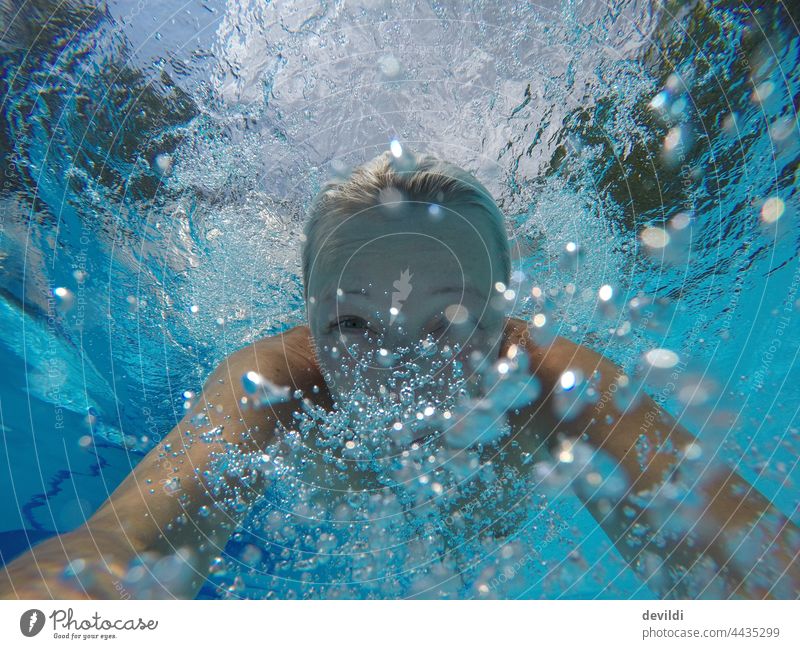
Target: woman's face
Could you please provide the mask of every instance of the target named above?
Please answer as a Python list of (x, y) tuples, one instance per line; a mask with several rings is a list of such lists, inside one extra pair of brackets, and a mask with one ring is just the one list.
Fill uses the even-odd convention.
[[(476, 365), (496, 358), (504, 324), (503, 301), (494, 284), (503, 279), (502, 261), (485, 214), (473, 206), (434, 206), (418, 203), (405, 203), (396, 208), (381, 207), (353, 216), (340, 225), (327, 241), (321, 241), (316, 258), (311, 260), (308, 282), (308, 318), (321, 366), (333, 395), (342, 401), (355, 390), (368, 395), (389, 395), (397, 388), (397, 376), (428, 377), (425, 390), (434, 398), (461, 386), (469, 390)], [(458, 378), (458, 368), (462, 369), (464, 381)]]

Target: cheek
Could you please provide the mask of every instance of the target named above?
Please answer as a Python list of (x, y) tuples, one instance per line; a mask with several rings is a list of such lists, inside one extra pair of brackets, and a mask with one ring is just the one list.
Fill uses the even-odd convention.
[(473, 329), (465, 339), (459, 343), (460, 350), (456, 357), (462, 364), (465, 374), (481, 373), (489, 366), (497, 360), (502, 339), (502, 329), (498, 326), (488, 326), (482, 322), (482, 327)]
[[(326, 377), (330, 377), (329, 388), (333, 387), (331, 383), (341, 386), (352, 386), (356, 368), (360, 360), (367, 358), (370, 352), (375, 350), (375, 345), (370, 343), (362, 337), (354, 336), (345, 336), (344, 340), (338, 333), (324, 333), (315, 337), (315, 342), (320, 368)], [(362, 370), (363, 375), (369, 374)]]
[(479, 326), (473, 323), (456, 326), (452, 326), (442, 335), (441, 342), (452, 346), (456, 344), (463, 350), (476, 351), (487, 353), (501, 337), (502, 329), (499, 323), (482, 321)]

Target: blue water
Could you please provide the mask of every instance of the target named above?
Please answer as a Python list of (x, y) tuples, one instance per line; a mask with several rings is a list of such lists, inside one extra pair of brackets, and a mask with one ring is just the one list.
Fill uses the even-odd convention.
[[(82, 524), (155, 442), (182, 417), (184, 398), (228, 352), (303, 320), (298, 240), (309, 199), (331, 171), (369, 159), (396, 138), (412, 149), (429, 151), (471, 170), (491, 189), (508, 220), (519, 281), (515, 314), (528, 317), (536, 310), (530, 287), (543, 287), (562, 334), (602, 352), (632, 373), (643, 353), (656, 347), (676, 351), (710, 396), (698, 404), (659, 384), (645, 387), (702, 440), (708, 440), (787, 516), (798, 523), (799, 326), (800, 142), (796, 108), (800, 91), (800, 37), (789, 7), (775, 2), (644, 2), (442, 3), (268, 3), (261, 0), (152, 3), (119, 1), (102, 4), (27, 2), (21, 13), (4, 4), (0, 14), (0, 149), (4, 173), (0, 193), (0, 428), (0, 557), (5, 562), (40, 539)], [(511, 597), (651, 597), (586, 511), (567, 491), (549, 498), (537, 540), (545, 567)], [(249, 546), (257, 548), (262, 577), (228, 596), (319, 596), (325, 573), (304, 577), (284, 540), (251, 539), (247, 528), (227, 548), (234, 560)], [(404, 596), (393, 582), (376, 587), (327, 585), (327, 596)], [(598, 306), (598, 290), (606, 284), (614, 289), (611, 303)], [(633, 298), (656, 300), (645, 318)], [(656, 244), (664, 226), (672, 238), (666, 249)], [(568, 242), (578, 243), (580, 256), (564, 255)], [(212, 579), (200, 596), (220, 596)]]

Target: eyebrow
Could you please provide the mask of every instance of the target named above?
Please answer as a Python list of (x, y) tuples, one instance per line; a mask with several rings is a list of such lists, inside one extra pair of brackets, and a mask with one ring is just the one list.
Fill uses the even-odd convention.
[[(447, 286), (435, 289), (429, 292), (430, 295), (439, 295), (451, 293), (458, 294), (471, 294), (476, 297), (480, 298), (484, 297), (483, 293), (472, 286), (454, 287)], [(349, 295), (365, 297), (371, 297), (369, 289), (362, 289), (342, 290), (343, 295)], [(331, 295), (336, 293), (336, 289), (332, 288), (328, 288), (321, 293), (326, 296)], [(390, 290), (387, 294), (391, 294)]]
[[(354, 290), (344, 290), (341, 292), (345, 295), (350, 295), (368, 297), (371, 295), (367, 289), (360, 290), (352, 289)], [(326, 297), (329, 296), (336, 295), (338, 289), (334, 287), (328, 287), (324, 289), (318, 294), (322, 297)]]
[(464, 286), (462, 287), (442, 287), (434, 290), (429, 293), (432, 295), (437, 295), (449, 293), (463, 294), (464, 293), (470, 293), (478, 297), (483, 297), (483, 294), (477, 289), (472, 286)]

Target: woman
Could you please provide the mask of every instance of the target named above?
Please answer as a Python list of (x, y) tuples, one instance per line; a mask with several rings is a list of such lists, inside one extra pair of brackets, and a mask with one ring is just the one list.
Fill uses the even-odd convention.
[[(795, 597), (800, 590), (799, 531), (729, 467), (703, 465), (703, 476), (686, 475), (687, 449), (697, 450), (693, 437), (644, 394), (623, 410), (613, 396), (628, 382), (621, 370), (601, 355), (561, 337), (535, 337), (536, 327), (504, 315), (510, 271), (509, 245), (501, 213), (486, 189), (466, 171), (433, 158), (385, 153), (354, 171), (348, 178), (328, 183), (313, 201), (302, 253), (308, 324), (256, 342), (228, 356), (209, 377), (196, 404), (82, 527), (44, 542), (10, 564), (0, 579), (0, 592), (7, 598), (118, 598), (132, 595), (121, 584), (133, 561), (145, 556), (169, 562), (161, 592), (132, 593), (139, 596), (193, 597), (203, 583), (210, 564), (264, 488), (260, 471), (223, 477), (227, 491), (220, 499), (220, 476), (213, 461), (220, 448), (251, 458), (295, 425), (298, 410), (372, 399), (397, 402), (404, 387), (397, 377), (432, 377), (415, 385), (414, 399), (424, 412), (442, 411), (444, 403), (469, 404), (462, 416), (429, 424), (398, 421), (387, 433), (397, 445), (420, 444), (437, 435), (454, 448), (502, 446), (504, 461), (524, 473), (531, 466), (526, 457), (568, 457), (578, 441), (609, 454), (627, 477), (627, 489), (613, 498), (600, 497), (584, 486), (578, 495), (635, 570), (663, 597)], [(525, 372), (539, 388), (526, 399), (495, 399), (493, 389), (510, 369)], [(507, 409), (509, 429), (497, 422), (491, 434), (460, 423), (485, 404)], [(577, 376), (592, 378), (593, 401), (569, 401), (565, 396)], [(679, 533), (664, 533), (666, 518), (683, 520)], [(447, 350), (446, 361), (425, 349)]]

